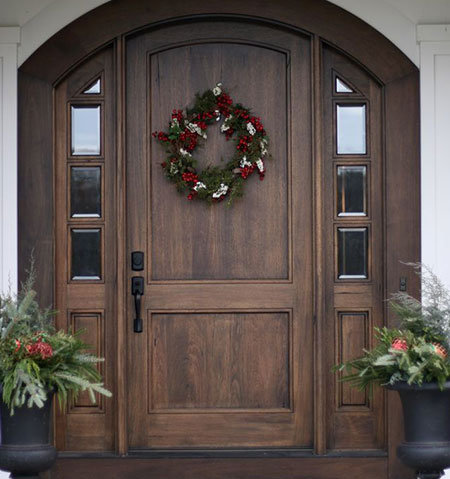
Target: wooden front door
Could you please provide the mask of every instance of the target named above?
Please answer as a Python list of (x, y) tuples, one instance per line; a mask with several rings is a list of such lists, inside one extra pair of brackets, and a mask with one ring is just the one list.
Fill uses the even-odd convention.
[[(128, 272), (129, 279), (141, 273), (146, 280), (143, 299), (144, 333), (132, 333), (133, 303), (129, 299), (128, 358), (129, 443), (131, 449), (181, 447), (312, 447), (313, 438), (313, 345), (311, 145), (310, 46), (309, 38), (266, 26), (233, 22), (201, 22), (170, 27), (136, 36), (127, 42), (126, 84), (127, 134), (127, 250), (144, 252), (146, 268), (140, 273)], [(151, 137), (151, 131), (166, 129), (172, 110), (188, 106), (197, 93), (213, 87), (220, 80), (232, 96), (261, 117), (270, 136), (273, 161), (269, 162), (267, 178), (263, 183), (255, 177), (247, 182), (243, 198), (228, 207), (225, 202), (210, 206), (199, 201), (188, 201), (165, 178), (161, 165), (165, 152)], [(196, 150), (202, 167), (219, 163), (233, 152), (218, 124), (210, 128), (206, 145)]]
[[(301, 479), (346, 478), (356, 470), (367, 479), (407, 477), (394, 456), (402, 428), (398, 403), (379, 389), (370, 394), (349, 389), (330, 370), (335, 363), (352, 358), (374, 343), (373, 327), (392, 323), (384, 300), (406, 280), (408, 292), (417, 292), (417, 280), (401, 262), (419, 259), (419, 206), (417, 69), (376, 32), (325, 1), (268, 2), (263, 12), (260, 2), (229, 0), (226, 11), (209, 0), (198, 0), (198, 15), (192, 15), (186, 2), (154, 2), (150, 8), (146, 0), (118, 0), (98, 9), (112, 34), (81, 20), (49, 45), (63, 67), (42, 53), (26, 62), (20, 76), (21, 99), (20, 249), (23, 259), (34, 244), (38, 270), (55, 280), (38, 284), (44, 302), (53, 299), (59, 327), (85, 330), (85, 338), (106, 361), (100, 366), (113, 399), (97, 397), (94, 405), (83, 395), (64, 412), (56, 412), (55, 441), (61, 453), (52, 478), (101, 477), (108, 473), (114, 478)], [(260, 116), (269, 136), (271, 156), (263, 183), (253, 176), (245, 183), (244, 196), (228, 207), (226, 202), (211, 205), (181, 196), (163, 174), (164, 151), (152, 137), (153, 131), (166, 130), (173, 109), (184, 109), (196, 95), (220, 83), (238, 101)], [(209, 127), (207, 141), (195, 150), (200, 167), (223, 164), (232, 153), (232, 145), (220, 132), (220, 123)], [(131, 293), (134, 277), (142, 278), (144, 292), (141, 299), (142, 332), (134, 332), (135, 300)], [(86, 51), (69, 61), (61, 52), (77, 37)], [(143, 253), (142, 268), (132, 268), (132, 252)]]

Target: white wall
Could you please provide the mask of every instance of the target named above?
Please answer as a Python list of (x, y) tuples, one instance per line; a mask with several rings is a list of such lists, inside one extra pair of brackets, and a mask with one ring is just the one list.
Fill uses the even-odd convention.
[(17, 281), (17, 126), (17, 46), (20, 40), (20, 29), (16, 27), (0, 27), (0, 34), (0, 290), (7, 288), (9, 283), (14, 286)]
[[(17, 85), (17, 46), (20, 40), (20, 27), (0, 27), (0, 291), (8, 287), (8, 284), (15, 285), (17, 281), (17, 153)], [(0, 471), (0, 479), (8, 478), (10, 474)]]
[(19, 66), (42, 44), (55, 33), (74, 20), (83, 14), (110, 0), (55, 0), (40, 11), (22, 26), (22, 40), (19, 49)]
[(421, 173), (422, 183), (422, 240), (423, 262), (431, 266), (438, 276), (442, 278), (446, 284), (450, 286), (450, 250), (449, 246), (450, 236), (450, 80), (450, 25), (421, 25), (417, 30), (420, 47), (421, 79), (421, 159), (422, 169)]

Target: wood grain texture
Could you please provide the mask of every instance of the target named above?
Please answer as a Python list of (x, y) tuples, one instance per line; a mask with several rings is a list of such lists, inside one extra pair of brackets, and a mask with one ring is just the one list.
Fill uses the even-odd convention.
[(292, 27), (315, 33), (331, 44), (338, 45), (350, 55), (373, 72), (385, 83), (408, 74), (416, 69), (412, 62), (386, 38), (366, 23), (342, 9), (324, 0), (281, 0), (276, 2), (252, 0), (245, 2), (230, 0), (225, 4), (219, 0), (199, 0), (195, 2), (176, 1), (151, 3), (145, 0), (117, 0), (101, 6), (76, 20), (56, 34), (39, 49), (38, 54), (32, 56), (22, 65), (22, 70), (51, 82), (66, 72), (69, 68), (88, 54), (118, 36), (154, 23), (166, 22), (174, 18), (191, 17), (197, 15), (241, 15), (281, 22)]
[[(207, 30), (202, 33), (205, 43), (186, 44), (187, 40), (181, 37), (182, 45), (151, 54), (149, 78), (151, 93), (148, 99), (151, 112), (150, 131), (165, 130), (173, 108), (183, 108), (191, 104), (197, 92), (203, 92), (220, 81), (236, 103), (251, 107), (253, 114), (260, 117), (270, 137), (270, 152), (275, 160), (267, 164), (268, 172), (263, 183), (256, 176), (249, 178), (244, 187), (244, 198), (235, 200), (231, 208), (213, 207), (195, 202), (187, 208), (186, 195), (176, 194), (173, 183), (162, 181), (164, 177), (160, 164), (167, 159), (161, 145), (154, 141), (150, 142), (151, 180), (148, 210), (151, 215), (151, 249), (148, 253), (152, 280), (258, 280), (289, 279), (289, 223), (287, 190), (289, 161), (287, 149), (291, 140), (292, 128), (288, 126), (289, 98), (289, 52), (278, 51), (268, 45), (260, 48), (256, 43), (271, 40), (262, 36), (252, 45), (229, 43), (223, 26), (217, 22), (214, 31)], [(209, 165), (223, 168), (234, 154), (234, 141), (227, 142), (218, 122), (207, 129), (208, 139), (194, 150), (193, 155), (198, 161), (199, 172)], [(174, 44), (180, 36), (181, 27), (172, 27), (166, 33)], [(240, 24), (228, 23), (226, 29), (246, 38)], [(207, 39), (224, 37), (224, 42), (206, 43)], [(181, 68), (183, 75), (172, 74)], [(245, 90), (240, 85), (249, 85)], [(160, 201), (168, 197), (171, 201)]]
[(152, 314), (149, 327), (150, 371), (153, 396), (150, 410), (203, 409), (290, 409), (290, 379), (289, 368), (290, 358), (289, 315), (284, 313), (186, 314)]
[(312, 197), (313, 209), (313, 223), (312, 227), (313, 247), (313, 269), (314, 281), (313, 285), (314, 307), (314, 395), (315, 399), (314, 406), (314, 453), (322, 455), (327, 451), (326, 400), (326, 372), (325, 355), (321, 347), (324, 341), (326, 329), (324, 282), (325, 253), (324, 204), (323, 197), (324, 193), (323, 160), (323, 85), (322, 44), (319, 36), (314, 34), (312, 46), (313, 66), (312, 72), (313, 130), (314, 136), (312, 154), (313, 193)]
[[(364, 70), (336, 50), (326, 46), (323, 51), (324, 164), (323, 168), (324, 182), (325, 229), (326, 233), (325, 250), (326, 265), (325, 286), (327, 331), (325, 342), (330, 346), (324, 354), (329, 369), (344, 356), (349, 355), (354, 357), (362, 354), (362, 347), (372, 347), (372, 326), (384, 325), (383, 306), (385, 297), (384, 284), (384, 218), (383, 214), (384, 194), (384, 154), (382, 144), (382, 86)], [(370, 407), (366, 407), (366, 399), (338, 383), (338, 375), (329, 374), (327, 384), (327, 440), (329, 449), (381, 449), (385, 448), (384, 399), (383, 392), (375, 388)], [(337, 163), (345, 165), (369, 164), (371, 171), (368, 193), (369, 212), (366, 216), (336, 217), (336, 167)], [(335, 111), (337, 103), (344, 105), (362, 102), (367, 105), (367, 154), (357, 155), (336, 155), (336, 118)], [(338, 245), (337, 229), (342, 227), (355, 228), (367, 228), (368, 234), (367, 279), (338, 279)], [(333, 77), (336, 73), (356, 87), (359, 92), (353, 96), (339, 97), (334, 94)], [(370, 325), (351, 321), (348, 315), (353, 311), (370, 311)]]
[[(56, 127), (55, 140), (55, 167), (54, 174), (55, 196), (54, 208), (55, 262), (55, 295), (54, 308), (58, 310), (57, 327), (65, 329), (86, 326), (89, 341), (107, 361), (101, 367), (107, 389), (114, 385), (115, 357), (114, 349), (116, 336), (115, 303), (116, 293), (114, 289), (117, 264), (115, 251), (115, 179), (116, 175), (115, 152), (115, 95), (113, 69), (113, 47), (107, 47), (84, 62), (54, 90), (55, 107), (54, 114)], [(115, 411), (113, 401), (102, 398), (96, 407), (89, 406), (90, 401), (84, 396), (77, 405), (67, 413), (57, 410), (55, 424), (56, 430), (55, 439), (58, 448), (62, 450), (114, 450), (114, 432)], [(103, 81), (101, 97), (83, 98), (83, 104), (102, 104), (102, 156), (70, 156), (70, 103), (80, 103), (78, 94), (84, 85), (97, 75), (102, 75)], [(93, 164), (102, 165), (103, 183), (101, 203), (102, 209), (102, 218), (70, 218), (70, 185), (67, 172), (69, 166), (88, 166)], [(72, 279), (70, 231), (74, 229), (101, 229), (101, 280), (95, 281)]]
[[(80, 333), (80, 338), (87, 344), (91, 346), (86, 352), (102, 358), (104, 357), (104, 325), (103, 310), (95, 313), (75, 312), (73, 311), (69, 313), (69, 322), (71, 331)], [(87, 391), (80, 393), (73, 405), (69, 408), (69, 413), (102, 413), (104, 410), (104, 402), (105, 398), (97, 393), (95, 395), (95, 403), (92, 402)], [(96, 366), (101, 375), (104, 373), (104, 364), (100, 363)]]
[(106, 476), (111, 479), (131, 479), (149, 477), (160, 478), (173, 477), (179, 479), (197, 479), (201, 478), (214, 479), (324, 479), (346, 479), (355, 475), (369, 479), (379, 479), (386, 476), (387, 470), (387, 458), (334, 458), (318, 457), (316, 458), (278, 459), (216, 459), (212, 461), (207, 459), (138, 459), (59, 459), (52, 471), (52, 479), (77, 479), (81, 477), (89, 477), (93, 479), (99, 479)]
[[(410, 267), (402, 263), (420, 261), (420, 235), (413, 233), (420, 231), (420, 169), (419, 76), (418, 72), (387, 85), (385, 91), (386, 113), (386, 226), (386, 264), (390, 266), (387, 271), (386, 286), (388, 294), (398, 291), (400, 277), (407, 277), (407, 293), (420, 298), (420, 283), (418, 277)], [(413, 477), (412, 472), (395, 459), (396, 446), (403, 440), (403, 421), (400, 402), (397, 394), (388, 393), (389, 408), (388, 417), (390, 459), (389, 464), (389, 477)], [(389, 326), (396, 325), (395, 316), (385, 308)], [(400, 178), (402, 183), (399, 188)]]
[(52, 104), (53, 94), (51, 85), (41, 80), (19, 71), (18, 82), (20, 93), (18, 97), (18, 113), (19, 117), (18, 134), (18, 154), (19, 158), (18, 171), (18, 228), (19, 232), (18, 247), (18, 263), (19, 283), (25, 279), (30, 265), (30, 257), (34, 256), (37, 277), (43, 279), (35, 284), (40, 304), (45, 307), (53, 304), (54, 267), (53, 262), (54, 258), (53, 223), (54, 212), (53, 199), (53, 175)]
[[(160, 447), (219, 447), (295, 445), (307, 446), (312, 443), (312, 423), (311, 356), (312, 352), (311, 193), (311, 113), (309, 101), (310, 69), (310, 43), (307, 37), (287, 33), (281, 29), (258, 25), (216, 21), (173, 26), (163, 30), (143, 33), (130, 39), (127, 46), (127, 195), (128, 213), (129, 251), (147, 251), (147, 283), (144, 297), (146, 314), (170, 312), (184, 314), (189, 320), (172, 330), (177, 339), (178, 355), (165, 351), (178, 365), (183, 357), (188, 363), (194, 348), (199, 363), (189, 371), (172, 372), (174, 379), (158, 371), (153, 382), (159, 407), (170, 403), (179, 408), (183, 401), (192, 409), (173, 414), (160, 409), (149, 414), (142, 408), (130, 408), (129, 444), (131, 448)], [(272, 152), (276, 156), (263, 184), (250, 180), (246, 186), (245, 198), (228, 208), (223, 203), (212, 207), (178, 196), (161, 172), (160, 145), (153, 146), (150, 132), (167, 121), (173, 108), (187, 103), (196, 91), (202, 91), (219, 81), (230, 85), (230, 93), (239, 101), (247, 103), (267, 116), (266, 126), (272, 141)], [(205, 378), (230, 372), (220, 371), (221, 355), (234, 348), (245, 347), (248, 351), (265, 350), (268, 339), (264, 318), (282, 311), (292, 311), (292, 345), (272, 342), (273, 363), (267, 362), (266, 392), (255, 378), (247, 379), (247, 357), (240, 356), (242, 371), (233, 363), (233, 380), (226, 379), (214, 395), (209, 388), (218, 387), (217, 378), (207, 387)], [(136, 378), (129, 390), (129, 402), (142, 393), (142, 385), (146, 385), (142, 403), (149, 404), (151, 393), (147, 364), (141, 359), (151, 357), (164, 367), (173, 361), (160, 355), (156, 359), (144, 335), (129, 335), (129, 374)], [(226, 323), (193, 320), (203, 312), (213, 315), (258, 313), (251, 344), (245, 328), (252, 323), (241, 322), (239, 338)], [(200, 350), (210, 356), (206, 339), (213, 332), (217, 334), (214, 350), (212, 369), (203, 377)], [(217, 161), (222, 139), (212, 137), (205, 147)], [(172, 399), (160, 383), (166, 378), (179, 399)], [(244, 408), (241, 413), (226, 411), (231, 406)], [(206, 66), (204, 55), (211, 59), (212, 73)], [(290, 390), (286, 390), (286, 374), (290, 375)], [(281, 341), (288, 336), (276, 328)], [(254, 368), (263, 363), (255, 355)], [(276, 120), (287, 127), (281, 132)], [(297, 405), (293, 410), (286, 409), (288, 403)], [(204, 409), (192, 408), (192, 400)], [(194, 396), (189, 399), (186, 394), (194, 389)], [(297, 84), (305, 85), (304, 89), (292, 88)], [(289, 366), (284, 355), (289, 349)], [(179, 389), (183, 384), (186, 390), (182, 395)], [(239, 398), (234, 397), (239, 383)], [(284, 378), (275, 378), (278, 370)]]
[[(370, 324), (367, 312), (363, 313), (352, 312), (338, 312), (337, 319), (337, 345), (338, 347), (336, 363), (344, 363), (360, 356), (362, 350), (369, 347)], [(367, 391), (361, 391), (344, 383), (341, 383), (338, 392), (338, 407), (349, 406), (368, 406), (368, 400)]]

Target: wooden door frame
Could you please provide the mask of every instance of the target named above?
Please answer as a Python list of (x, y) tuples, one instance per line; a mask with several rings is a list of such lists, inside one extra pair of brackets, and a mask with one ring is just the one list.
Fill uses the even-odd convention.
[[(103, 5), (76, 20), (56, 34), (37, 50), (19, 69), (19, 277), (23, 278), (31, 251), (33, 250), (40, 282), (36, 285), (43, 305), (53, 303), (55, 281), (54, 256), (53, 92), (59, 80), (84, 59), (107, 44), (114, 43), (117, 62), (121, 62), (125, 35), (151, 25), (158, 26), (170, 21), (207, 16), (246, 18), (283, 25), (289, 28), (312, 33), (314, 40), (314, 55), (318, 66), (322, 42), (333, 45), (365, 68), (383, 85), (384, 97), (385, 178), (402, 178), (409, 194), (399, 190), (395, 181), (386, 181), (385, 229), (384, 242), (386, 267), (385, 292), (397, 291), (400, 276), (408, 277), (409, 291), (417, 294), (419, 290), (418, 280), (399, 260), (418, 260), (420, 256), (419, 72), (413, 63), (388, 40), (374, 29), (348, 12), (324, 0), (281, 0), (269, 3), (261, 10), (261, 2), (230, 0), (225, 4), (217, 0), (199, 0), (195, 3), (178, 0), (171, 2), (149, 2), (145, 0), (116, 0)], [(314, 234), (316, 241), (315, 274), (316, 344), (321, 342), (324, 293), (321, 277), (324, 262), (321, 256), (322, 228), (321, 197), (317, 196), (315, 208), (317, 222)], [(402, 434), (398, 400), (389, 396), (389, 418), (388, 422), (390, 477), (396, 476), (400, 466), (395, 459), (395, 446)], [(125, 203), (121, 183), (123, 176), (123, 98), (118, 97), (116, 107), (118, 118), (117, 148), (120, 168), (117, 173), (119, 228), (124, 225), (123, 207)], [(125, 385), (115, 391), (115, 403), (118, 409), (116, 454), (126, 454)], [(315, 422), (320, 425), (316, 439), (316, 453), (325, 454), (325, 412), (323, 406), (315, 410)], [(314, 123), (317, 144), (321, 136), (320, 71), (314, 71), (316, 105)], [(315, 394), (323, 405), (322, 356), (316, 351), (317, 377)], [(117, 306), (120, 318), (124, 313), (124, 266), (118, 273), (119, 302)], [(315, 188), (320, 193), (321, 177), (321, 151), (315, 151)], [(125, 365), (118, 354), (117, 379), (124, 377)], [(120, 259), (126, 259), (125, 245), (121, 241), (117, 253)], [(122, 78), (119, 73), (116, 78), (117, 91), (121, 91)], [(118, 351), (122, 347), (125, 331), (121, 333), (117, 345)]]

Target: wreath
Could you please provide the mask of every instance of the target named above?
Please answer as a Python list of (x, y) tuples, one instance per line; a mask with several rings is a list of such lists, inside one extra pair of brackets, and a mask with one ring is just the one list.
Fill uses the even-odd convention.
[[(264, 161), (268, 156), (269, 139), (259, 117), (251, 115), (250, 110), (240, 104), (235, 104), (229, 95), (222, 88), (222, 84), (218, 83), (214, 88), (196, 95), (194, 105), (184, 113), (180, 110), (173, 110), (168, 132), (154, 132), (153, 136), (165, 147), (167, 158), (161, 165), (167, 178), (174, 183), (180, 192), (188, 192), (187, 199), (192, 200), (196, 198), (218, 203), (228, 197), (230, 204), (234, 197), (242, 196), (243, 183), (256, 171), (260, 177), (263, 181), (266, 170)], [(227, 140), (233, 139), (236, 145), (234, 156), (223, 167), (209, 166), (201, 171), (197, 170), (197, 163), (192, 154), (197, 146), (207, 139), (206, 128), (224, 118), (219, 131), (225, 134)]]

